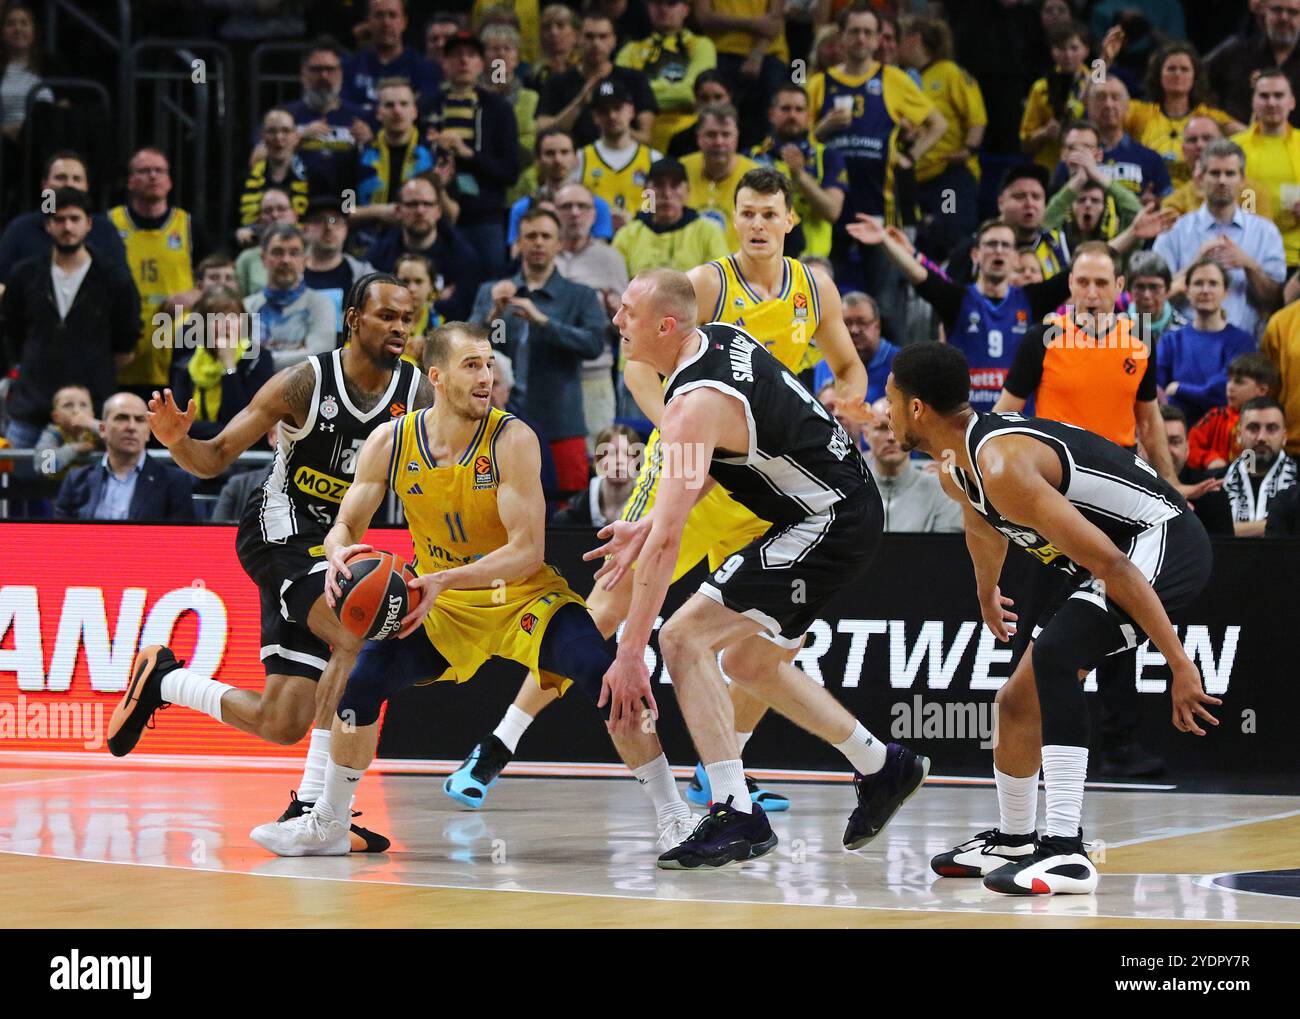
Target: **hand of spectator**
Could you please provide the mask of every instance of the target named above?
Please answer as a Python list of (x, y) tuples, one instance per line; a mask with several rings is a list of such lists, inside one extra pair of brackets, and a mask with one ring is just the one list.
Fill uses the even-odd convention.
[(246, 248), (251, 246), (256, 243), (257, 239), (256, 233), (252, 227), (248, 226), (241, 226), (235, 232), (235, 238), (238, 245), (242, 248)]
[(517, 289), (515, 285), (511, 280), (503, 279), (494, 284), (490, 291), (490, 295), (494, 303), (494, 311), (499, 312), (509, 300), (515, 296)]
[(265, 144), (260, 141), (253, 147), (250, 153), (248, 162), (250, 167), (263, 160), (267, 157), (267, 150)]
[(804, 171), (806, 163), (802, 150), (794, 144), (785, 144), (779, 151), (780, 158), (789, 169), (791, 177), (796, 178)]
[(855, 222), (846, 224), (845, 229), (850, 236), (861, 243), (868, 245), (875, 245), (883, 243), (887, 235), (885, 230), (879, 220), (864, 213), (857, 213)]
[(1033, 139), (1040, 142), (1060, 140), (1061, 135), (1061, 124), (1054, 116), (1033, 134)]
[(134, 350), (129, 352), (116, 354), (114, 356), (114, 361), (115, 367), (119, 370), (124, 367), (135, 359), (136, 353)]
[(298, 135), (299, 141), (306, 139), (322, 139), (330, 135), (332, 128), (324, 117), (298, 127)]
[(847, 128), (852, 122), (852, 110), (842, 107), (836, 107), (821, 120), (816, 127), (815, 133), (819, 135), (826, 133), (837, 133)]
[(449, 186), (455, 174), (455, 161), (449, 154), (440, 152), (435, 163), (434, 172), (445, 189)]
[(514, 315), (525, 318), (534, 325), (541, 326), (547, 324), (549, 318), (537, 308), (530, 298), (511, 297), (506, 303)]
[(472, 159), (475, 152), (469, 147), (461, 136), (449, 130), (433, 133), (430, 140), (444, 150), (462, 159)]
[(350, 126), (350, 130), (355, 142), (358, 147), (363, 147), (369, 144), (373, 140), (374, 134), (370, 126), (363, 120), (359, 118), (354, 118)]
[(1129, 228), (1135, 236), (1144, 239), (1151, 239), (1170, 229), (1179, 217), (1177, 211), (1173, 209), (1161, 209), (1156, 204), (1151, 204), (1142, 209), (1134, 219)]
[(910, 254), (915, 255), (916, 250), (915, 246), (905, 232), (898, 226), (892, 225), (885, 228), (885, 234), (892, 240), (907, 251)]
[(225, 369), (229, 370), (235, 368), (240, 358), (240, 350), (238, 346), (228, 342), (223, 342), (217, 348), (218, 356)]
[(741, 77), (757, 79), (761, 71), (763, 59), (763, 55), (751, 53), (739, 67), (738, 73)]
[(1173, 397), (1176, 393), (1179, 387), (1179, 382), (1174, 379), (1164, 390), (1164, 395), (1166, 400)]
[(1217, 457), (1206, 462), (1204, 469), (1208, 471), (1220, 470), (1227, 466), (1227, 460)]
[(1102, 41), (1100, 50), (1101, 58), (1108, 66), (1116, 60), (1123, 48), (1126, 39), (1124, 31), (1118, 24), (1108, 30)]
[(1180, 493), (1189, 503), (1193, 503), (1197, 499), (1209, 493), (1221, 490), (1223, 485), (1223, 478), (1208, 478), (1200, 482), (1190, 485), (1179, 484), (1175, 486)]
[(89, 410), (81, 410), (74, 414), (67, 423), (69, 430), (89, 433), (92, 437), (98, 434), (100, 422)]
[(191, 307), (198, 301), (202, 294), (201, 288), (196, 287), (169, 296), (163, 306), (165, 308), (172, 308), (179, 307), (186, 310)]
[(1219, 239), (1218, 247), (1209, 255), (1225, 269), (1243, 269), (1252, 262), (1249, 255), (1229, 237), (1222, 235)]
[(613, 231), (616, 232), (629, 222), (630, 218), (626, 209), (611, 205), (610, 210), (611, 226)]
[(769, 42), (776, 39), (783, 29), (784, 25), (783, 19), (774, 15), (764, 15), (757, 18), (752, 19), (753, 29), (752, 33), (756, 38)]
[(168, 387), (161, 395), (155, 390), (148, 404), (148, 417), (151, 431), (161, 444), (169, 448), (187, 435), (196, 415), (196, 403), (191, 397), (185, 411), (181, 412), (174, 399), (172, 392)]
[(359, 553), (373, 551), (373, 547), (363, 543), (336, 547), (327, 557), (328, 566), (326, 576), (325, 596), (328, 604), (332, 610), (342, 593), (339, 583), (339, 577), (350, 580), (352, 576), (346, 564), (348, 559)]

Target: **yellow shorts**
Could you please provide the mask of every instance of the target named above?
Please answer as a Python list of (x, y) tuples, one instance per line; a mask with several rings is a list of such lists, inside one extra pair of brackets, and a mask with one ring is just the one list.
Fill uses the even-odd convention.
[(521, 583), (489, 589), (447, 591), (440, 595), (433, 610), (424, 619), (424, 629), (431, 643), (451, 666), (434, 680), (450, 680), (460, 683), (469, 680), (490, 657), (501, 657), (520, 663), (539, 676), (542, 687), (566, 688), (569, 680), (547, 673), (539, 673), (538, 662), (542, 641), (552, 617), (563, 605), (576, 604), (586, 609), (585, 601), (571, 589), (560, 573), (552, 567), (546, 565), (537, 573)]
[[(735, 501), (720, 485), (715, 487), (694, 506), (689, 515), (683, 533), (679, 554), (672, 578), (674, 583), (707, 557), (710, 570), (716, 570), (728, 556), (764, 534), (772, 526)], [(662, 461), (659, 446), (659, 433), (657, 429), (651, 435), (637, 481), (622, 514), (622, 520), (637, 521), (653, 508)]]

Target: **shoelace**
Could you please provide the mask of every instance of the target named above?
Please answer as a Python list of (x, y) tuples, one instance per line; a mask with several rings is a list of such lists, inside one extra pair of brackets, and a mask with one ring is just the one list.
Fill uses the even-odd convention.
[(156, 726), (154, 720), (158, 711), (166, 710), (171, 706), (171, 702), (164, 702), (152, 711), (146, 722), (146, 728), (151, 730), (156, 729)]

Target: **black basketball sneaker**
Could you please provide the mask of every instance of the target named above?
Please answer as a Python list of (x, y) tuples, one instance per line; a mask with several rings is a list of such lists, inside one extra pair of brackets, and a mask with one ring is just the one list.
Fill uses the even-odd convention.
[(951, 878), (981, 878), (1006, 864), (1028, 856), (1034, 852), (1036, 847), (1036, 834), (1008, 835), (995, 828), (978, 834), (950, 851), (933, 857), (931, 861), (931, 868), (939, 876)]
[(674, 870), (713, 869), (758, 858), (772, 850), (778, 841), (761, 806), (753, 804), (751, 814), (732, 809), (732, 796), (724, 804), (714, 803), (686, 840), (659, 856), (657, 866), (662, 869)]
[(461, 766), (445, 780), (443, 790), (449, 797), (472, 809), (479, 809), (484, 804), (488, 791), (495, 783), (503, 770), (513, 759), (513, 755), (495, 734), (490, 734), (475, 746)]
[[(388, 838), (351, 823), (349, 830), (351, 853), (383, 853), (390, 847), (391, 843)], [(291, 790), (291, 799), (289, 805), (275, 823), (281, 823), (302, 816), (312, 809), (314, 802), (308, 802), (299, 799), (295, 790)], [(362, 816), (360, 812), (353, 811), (352, 817)]]
[(1080, 829), (1077, 837), (1045, 836), (1038, 839), (1034, 852), (1020, 859), (1007, 863), (985, 876), (983, 884), (991, 890), (1010, 895), (1087, 894), (1095, 891), (1099, 882), (1098, 872), (1087, 854)]
[(843, 840), (846, 850), (857, 850), (875, 838), (906, 801), (919, 790), (928, 775), (931, 760), (898, 744), (891, 743), (886, 746), (886, 762), (880, 771), (866, 777), (855, 772), (854, 781), (858, 802), (848, 821)]
[(151, 645), (142, 649), (134, 659), (128, 684), (122, 699), (115, 708), (109, 722), (107, 733), (107, 747), (114, 756), (123, 757), (132, 751), (156, 711), (170, 706), (161, 697), (161, 679), (168, 673), (183, 666), (168, 647), (157, 645)]

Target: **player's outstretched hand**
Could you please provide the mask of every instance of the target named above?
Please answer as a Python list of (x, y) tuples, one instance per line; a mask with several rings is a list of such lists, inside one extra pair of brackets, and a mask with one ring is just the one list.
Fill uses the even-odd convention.
[(980, 599), (982, 618), (989, 629), (1000, 641), (1007, 642), (1014, 636), (1016, 629), (1017, 614), (1009, 610), (1014, 603), (1013, 599), (1001, 594), (1000, 588), (995, 587), (989, 597)]
[(333, 553), (327, 556), (328, 567), (326, 577), (325, 593), (328, 604), (332, 610), (342, 593), (339, 583), (340, 574), (344, 579), (351, 580), (351, 573), (346, 564), (348, 559), (359, 553), (374, 551), (373, 547), (365, 544), (355, 544), (336, 548)]
[(425, 618), (432, 609), (437, 598), (443, 589), (442, 573), (430, 573), (419, 576), (408, 582), (408, 588), (413, 592), (419, 592), (421, 601), (403, 618), (398, 635), (399, 639), (405, 638), (421, 626)]
[(196, 404), (193, 398), (189, 400), (186, 410), (182, 414), (170, 389), (164, 389), (161, 395), (155, 390), (148, 404), (148, 417), (151, 430), (154, 435), (164, 446), (169, 447), (177, 442), (187, 434), (196, 416)]
[(1207, 709), (1206, 705), (1222, 705), (1222, 700), (1209, 694), (1204, 690), (1199, 671), (1189, 660), (1171, 667), (1172, 677), (1171, 683), (1172, 719), (1174, 728), (1203, 737), (1206, 733), (1197, 722), (1198, 717), (1216, 726), (1220, 723)]
[(634, 654), (630, 650), (626, 652), (621, 649), (603, 678), (601, 694), (597, 704), (600, 709), (610, 704), (610, 716), (606, 726), (613, 735), (630, 734), (643, 725), (647, 716), (653, 720), (658, 720), (658, 712), (642, 650)]
[(598, 538), (607, 539), (606, 544), (584, 554), (584, 562), (599, 558), (606, 558), (604, 562), (594, 575), (594, 580), (598, 582), (604, 579), (604, 590), (613, 590), (638, 559), (650, 531), (650, 517), (648, 515), (635, 522), (617, 520), (607, 525), (598, 532)]

